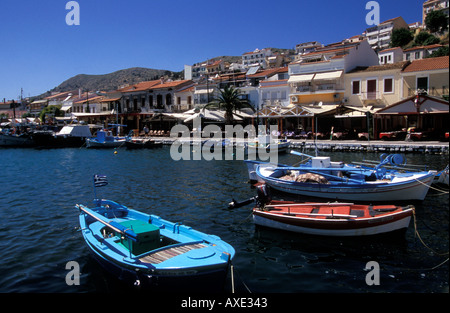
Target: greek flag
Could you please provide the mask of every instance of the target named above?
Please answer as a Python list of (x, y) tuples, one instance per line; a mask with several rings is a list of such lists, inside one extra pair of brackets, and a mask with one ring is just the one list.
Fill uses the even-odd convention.
[(98, 175), (94, 175), (94, 185), (95, 187), (99, 187), (106, 186), (108, 184), (106, 176)]

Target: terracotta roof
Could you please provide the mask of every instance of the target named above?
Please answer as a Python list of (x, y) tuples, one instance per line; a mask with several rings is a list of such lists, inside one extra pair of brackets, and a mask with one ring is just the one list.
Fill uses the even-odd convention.
[(446, 69), (448, 70), (449, 66), (449, 56), (444, 56), (442, 57), (430, 58), (418, 60), (413, 61), (412, 63), (403, 70), (403, 72), (414, 72), (431, 70)]
[(154, 80), (150, 81), (147, 81), (139, 83), (122, 88), (117, 91), (123, 92), (127, 92), (142, 91), (147, 90), (154, 86), (155, 85), (160, 84), (160, 80)]
[(402, 70), (403, 69), (411, 63), (410, 61), (400, 61), (402, 62), (398, 62), (391, 64), (378, 65), (366, 67), (357, 67), (351, 71), (346, 74), (364, 72), (366, 72), (383, 71), (388, 70), (398, 69)]
[(179, 80), (177, 81), (165, 82), (162, 84), (157, 84), (151, 87), (153, 88), (150, 89), (157, 89), (168, 88), (172, 88), (182, 86), (186, 84), (186, 83), (193, 82), (189, 80)]
[(417, 50), (430, 49), (436, 48), (443, 47), (442, 45), (438, 44), (432, 44), (434, 45), (422, 46), (418, 46), (411, 48), (409, 48), (403, 51), (405, 52)]
[(286, 67), (282, 67), (284, 68), (277, 68), (269, 69), (256, 73), (257, 74), (248, 75), (248, 77), (252, 78), (259, 77), (263, 77), (275, 75), (275, 74), (283, 72), (288, 72), (288, 68)]

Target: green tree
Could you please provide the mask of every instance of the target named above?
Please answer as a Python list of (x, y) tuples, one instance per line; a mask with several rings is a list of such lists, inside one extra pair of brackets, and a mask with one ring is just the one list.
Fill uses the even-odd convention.
[(430, 55), (426, 58), (432, 58), (436, 57), (449, 56), (449, 47), (447, 46), (442, 46), (444, 47), (441, 47), (437, 50), (435, 51)]
[(399, 29), (395, 29), (392, 31), (391, 42), (391, 47), (404, 47), (414, 39), (414, 37), (410, 30), (405, 28), (401, 28)]
[(40, 120), (43, 122), (45, 121), (45, 117), (47, 114), (52, 115), (55, 117), (60, 116), (64, 116), (64, 113), (65, 112), (61, 111), (61, 105), (51, 105), (46, 107), (41, 111), (41, 112), (39, 116)]
[(241, 90), (231, 85), (227, 85), (224, 89), (220, 89), (217, 97), (216, 97), (209, 103), (204, 106), (203, 109), (214, 106), (225, 111), (225, 119), (227, 124), (230, 125), (233, 123), (233, 112), (241, 109), (245, 107), (251, 108), (252, 112), (256, 112), (248, 100), (242, 98), (242, 94)]
[(438, 38), (431, 34), (425, 31), (421, 31), (415, 38), (414, 41), (414, 45), (417, 46), (424, 46), (439, 43), (440, 41)]
[(448, 18), (444, 12), (440, 10), (436, 10), (427, 14), (425, 21), (426, 28), (431, 32), (434, 33), (439, 32), (443, 32), (448, 29), (449, 21), (448, 23)]

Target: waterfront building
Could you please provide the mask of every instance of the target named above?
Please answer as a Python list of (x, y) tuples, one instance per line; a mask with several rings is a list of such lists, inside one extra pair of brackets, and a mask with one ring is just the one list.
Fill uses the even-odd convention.
[(378, 64), (378, 57), (368, 44), (367, 40), (357, 43), (335, 45), (317, 50), (304, 56), (299, 60), (290, 64), (289, 69), (290, 100), (293, 105), (307, 105), (317, 103), (336, 105), (341, 103), (344, 99), (344, 79), (343, 74), (348, 72), (354, 69), (358, 66), (372, 66)]
[(406, 130), (413, 133), (416, 140), (443, 140), (445, 137), (445, 133), (449, 131), (448, 117), (449, 111), (449, 102), (441, 98), (433, 97), (423, 94), (419, 94), (411, 96), (380, 110), (374, 114), (375, 120), (374, 126), (377, 137), (380, 132), (396, 130)]
[(403, 82), (402, 81), (402, 71), (411, 63), (407, 61), (395, 62), (397, 63), (369, 66), (359, 66), (346, 74), (344, 79), (345, 91), (344, 90), (345, 97), (344, 101), (346, 105), (369, 108), (383, 108), (397, 102), (402, 99), (401, 94)]
[(378, 51), (389, 48), (391, 42), (391, 38), (393, 30), (403, 28), (409, 29), (409, 25), (406, 23), (402, 17), (397, 17), (383, 22), (378, 25), (368, 28), (365, 33), (369, 43), (374, 50)]
[(436, 10), (440, 10), (444, 12), (448, 17), (449, 15), (449, 0), (428, 0), (423, 3), (423, 18), (422, 22), (424, 26), (425, 24), (425, 20), (428, 14), (429, 13)]
[[(299, 130), (324, 132), (333, 125), (335, 115), (342, 115), (348, 111), (344, 106), (344, 75), (358, 66), (370, 66), (378, 64), (378, 57), (366, 40), (359, 42), (352, 42), (338, 43), (319, 48), (314, 51), (303, 55), (296, 61), (289, 63), (287, 77), (287, 86), (289, 94), (287, 101), (282, 99), (284, 87), (282, 82), (277, 82), (278, 86), (271, 86), (271, 81), (264, 81), (260, 86), (267, 88), (278, 88), (279, 95), (278, 102), (282, 105), (275, 105), (270, 101), (271, 105), (265, 106), (261, 111), (261, 117), (271, 119), (277, 119), (280, 132), (287, 130)], [(262, 90), (262, 100), (269, 100), (269, 93)]]
[(259, 82), (259, 99), (257, 108), (260, 109), (267, 106), (286, 107), (289, 105), (289, 94), (290, 90), (288, 82), (289, 75), (288, 72), (288, 67), (282, 67), (284, 68), (279, 68), (274, 71), (266, 71), (262, 79)]
[(403, 84), (401, 95), (404, 98), (413, 96), (419, 93), (441, 98), (443, 98), (448, 101), (449, 95), (449, 56), (444, 56), (442, 57), (430, 58), (412, 61), (402, 72)]
[(190, 110), (194, 108), (194, 98), (195, 86), (193, 85), (187, 85), (186, 87), (182, 88), (179, 89), (174, 92), (175, 103), (174, 103), (172, 111), (175, 112), (184, 112)]
[[(373, 114), (380, 110), (401, 100), (401, 92), (403, 84), (402, 77), (402, 70), (411, 63), (407, 61), (402, 61), (391, 64), (387, 64), (356, 68), (345, 75), (345, 106), (363, 114), (349, 115), (349, 118), (343, 119), (342, 124), (343, 128), (348, 129), (354, 129), (358, 132), (363, 130), (367, 130), (367, 120), (365, 114)], [(399, 116), (394, 116), (378, 121), (384, 125), (378, 125), (377, 129), (387, 129), (394, 130), (400, 123), (396, 120), (404, 117)], [(372, 128), (371, 135), (374, 136), (374, 125), (368, 125)]]

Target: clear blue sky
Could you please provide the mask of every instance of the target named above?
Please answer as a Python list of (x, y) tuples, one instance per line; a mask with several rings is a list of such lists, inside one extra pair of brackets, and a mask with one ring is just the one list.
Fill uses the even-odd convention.
[[(67, 0), (0, 0), (0, 99), (17, 99), (22, 87), (25, 97), (37, 95), (55, 87), (65, 80), (78, 74), (104, 74), (131, 67), (141, 67), (182, 71), (185, 64), (191, 65), (197, 62), (223, 55), (239, 56), (246, 52), (267, 47), (294, 48), (296, 44), (309, 41), (318, 41), (324, 44), (335, 42), (362, 33), (367, 27), (365, 20), (369, 11), (365, 9), (367, 1), (355, 0), (336, 1), (272, 0), (228, 0), (224, 1), (210, 0), (78, 0), (80, 8), (80, 26), (70, 26), (66, 25), (66, 16), (70, 11), (65, 9)], [(422, 20), (422, 0), (379, 0), (381, 22), (401, 15), (408, 24)]]

